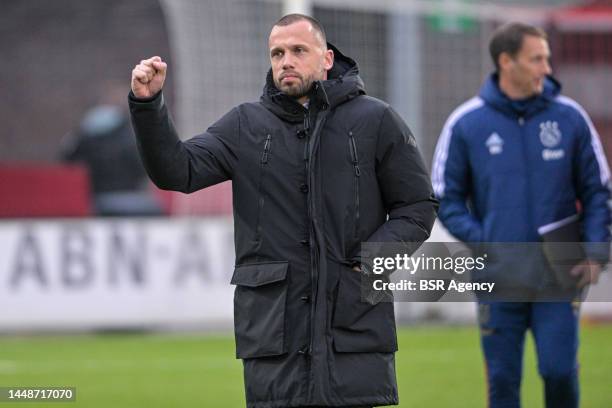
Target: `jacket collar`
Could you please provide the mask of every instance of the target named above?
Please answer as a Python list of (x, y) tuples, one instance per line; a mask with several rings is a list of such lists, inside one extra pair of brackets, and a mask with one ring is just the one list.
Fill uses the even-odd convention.
[[(328, 48), (334, 51), (334, 64), (328, 72), (328, 79), (324, 81), (316, 81), (309, 93), (309, 109), (323, 110), (333, 108), (359, 95), (365, 94), (364, 84), (359, 75), (359, 71), (356, 61), (344, 55), (332, 44), (328, 42)], [(272, 69), (267, 72), (266, 82), (261, 99), (264, 106), (282, 119), (292, 122), (302, 121), (306, 110), (301, 104), (281, 91), (275, 86), (272, 75)]]
[(515, 117), (521, 116), (528, 117), (545, 108), (558, 96), (561, 90), (561, 86), (560, 82), (550, 75), (545, 80), (543, 92), (539, 95), (534, 96), (523, 100), (512, 100), (502, 92), (499, 86), (499, 77), (496, 72), (490, 75), (481, 88), (479, 94), (484, 101), (498, 110)]

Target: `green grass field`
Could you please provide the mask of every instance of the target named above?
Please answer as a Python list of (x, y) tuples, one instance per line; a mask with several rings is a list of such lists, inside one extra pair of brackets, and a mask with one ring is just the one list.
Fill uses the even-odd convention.
[[(0, 337), (0, 386), (74, 386), (77, 390), (77, 401), (69, 403), (0, 403), (0, 408), (35, 406), (105, 408), (140, 407), (244, 407), (241, 362), (234, 359), (233, 336), (177, 335), (81, 335), (77, 336)], [(400, 350), (396, 355), (401, 407), (485, 407), (485, 392), (483, 368), (476, 329), (471, 327), (410, 327), (399, 332)], [(581, 331), (581, 379), (583, 408), (612, 408), (612, 326), (586, 326)], [(532, 343), (529, 339), (526, 355), (523, 392), (523, 407), (542, 408), (541, 383), (536, 371)]]

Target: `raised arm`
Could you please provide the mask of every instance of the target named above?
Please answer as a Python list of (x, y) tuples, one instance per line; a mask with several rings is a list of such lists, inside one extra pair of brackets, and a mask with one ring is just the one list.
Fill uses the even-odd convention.
[(149, 177), (159, 188), (189, 193), (232, 178), (236, 162), (239, 143), (239, 114), (237, 108), (233, 109), (203, 133), (185, 142), (181, 141), (177, 134), (163, 97), (162, 89), (167, 70), (167, 64), (158, 57), (143, 60), (132, 70), (131, 91), (129, 97), (130, 112), (140, 154)]

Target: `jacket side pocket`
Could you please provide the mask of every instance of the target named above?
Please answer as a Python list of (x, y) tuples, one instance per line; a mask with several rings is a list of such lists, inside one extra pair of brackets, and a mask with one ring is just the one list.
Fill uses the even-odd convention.
[(339, 279), (335, 305), (332, 320), (332, 333), (335, 352), (397, 352), (397, 341), (393, 302), (381, 302), (373, 305), (361, 300), (361, 274), (346, 265), (339, 265)]
[(281, 355), (286, 352), (285, 339), (285, 317), (287, 286), (287, 276), (288, 262), (271, 262), (241, 265), (236, 267), (231, 281), (236, 287), (234, 295), (234, 319), (236, 346), (236, 357), (242, 359)]

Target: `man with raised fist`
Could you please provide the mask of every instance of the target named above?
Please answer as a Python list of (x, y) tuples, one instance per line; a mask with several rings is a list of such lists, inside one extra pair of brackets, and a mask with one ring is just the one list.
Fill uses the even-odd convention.
[(392, 302), (372, 304), (360, 300), (362, 242), (423, 242), (430, 234), (438, 203), (433, 197), (430, 181), (410, 130), (390, 105), (366, 95), (356, 63), (326, 41), (324, 30), (312, 17), (296, 14), (283, 17), (273, 26), (268, 40), (271, 65), (260, 102), (239, 104), (200, 135), (181, 143), (164, 104), (162, 89), (168, 67), (159, 56), (143, 60), (132, 71), (132, 92), (128, 98), (141, 154), (150, 178), (161, 188), (188, 193), (232, 179), (234, 215), (236, 265), (231, 282), (235, 285), (234, 308), (236, 355), (243, 360), (247, 407), (360, 407), (398, 404), (394, 359), (397, 343)]

